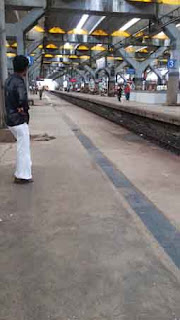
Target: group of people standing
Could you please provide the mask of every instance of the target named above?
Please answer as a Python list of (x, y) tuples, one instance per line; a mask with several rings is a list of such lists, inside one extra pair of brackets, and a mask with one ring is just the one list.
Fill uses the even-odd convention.
[(117, 96), (120, 103), (122, 98), (123, 92), (123, 90), (127, 101), (129, 101), (130, 97), (131, 87), (129, 83), (128, 83), (126, 84), (124, 85), (126, 86), (120, 85), (117, 90)]

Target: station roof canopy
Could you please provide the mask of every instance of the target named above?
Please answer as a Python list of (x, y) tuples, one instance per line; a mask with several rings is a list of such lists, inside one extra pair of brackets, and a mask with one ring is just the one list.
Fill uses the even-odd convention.
[[(37, 43), (33, 50), (28, 52), (34, 56), (39, 54), (41, 49), (42, 63), (71, 62), (77, 59), (82, 63), (81, 55), (88, 57), (85, 63), (92, 63), (92, 60), (99, 54), (114, 57), (120, 56), (118, 49), (123, 48), (132, 55), (134, 59), (147, 59), (151, 53), (155, 51), (161, 46), (168, 46), (168, 36), (156, 37), (162, 30), (156, 29), (156, 21), (163, 16), (168, 16), (170, 12), (175, 12), (173, 22), (178, 25), (180, 22), (179, 8), (180, 0), (110, 0), (52, 0), (5, 0), (6, 10), (6, 22), (8, 25), (18, 23), (24, 18), (33, 10), (43, 8), (44, 13), (39, 20), (33, 23), (26, 33), (26, 43), (28, 48), (33, 47), (32, 44)], [(9, 53), (16, 53), (16, 48), (11, 46), (16, 40), (12, 34), (7, 34), (8, 47)], [(129, 47), (134, 49), (128, 49)]]

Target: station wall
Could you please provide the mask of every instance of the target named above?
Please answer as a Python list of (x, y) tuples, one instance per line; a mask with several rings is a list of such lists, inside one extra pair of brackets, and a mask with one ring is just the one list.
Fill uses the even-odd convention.
[[(137, 91), (132, 91), (131, 94), (131, 101), (134, 101), (144, 103), (158, 104), (162, 104), (166, 103), (166, 96), (167, 92), (155, 92)], [(178, 95), (178, 103), (180, 103), (180, 92)]]

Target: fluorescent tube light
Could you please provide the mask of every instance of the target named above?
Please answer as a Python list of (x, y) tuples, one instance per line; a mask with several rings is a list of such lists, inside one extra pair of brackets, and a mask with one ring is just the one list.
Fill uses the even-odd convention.
[(138, 52), (142, 50), (147, 48), (147, 46), (143, 46), (145, 47), (142, 47), (136, 50), (136, 52)]
[(84, 14), (81, 18), (76, 28), (77, 30), (81, 30), (87, 20), (89, 16), (88, 14)]
[(139, 18), (134, 18), (132, 19), (119, 29), (119, 30), (124, 31), (125, 31), (135, 24), (141, 19)]
[(104, 20), (106, 16), (102, 16), (93, 27), (89, 32), (90, 35), (103, 20)]

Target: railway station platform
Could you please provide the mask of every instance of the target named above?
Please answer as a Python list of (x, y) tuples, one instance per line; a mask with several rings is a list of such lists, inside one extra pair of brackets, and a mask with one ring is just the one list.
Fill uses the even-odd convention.
[(95, 113), (116, 123), (122, 125), (138, 134), (166, 147), (167, 148), (172, 150), (179, 154), (180, 152), (180, 141), (179, 137), (180, 133), (180, 106), (167, 106), (162, 104), (142, 103), (131, 101), (126, 101), (124, 97), (120, 103), (116, 97), (111, 97), (71, 92), (70, 93), (59, 91), (53, 91), (52, 93), (64, 99), (90, 111)]
[(93, 101), (100, 104), (109, 106), (110, 107), (133, 113), (139, 115), (143, 115), (150, 118), (157, 120), (162, 120), (166, 121), (170, 123), (180, 123), (180, 105), (178, 106), (168, 106), (164, 104), (158, 104), (146, 103), (131, 101), (126, 101), (125, 97), (122, 97), (122, 101), (120, 103), (117, 98), (118, 97), (112, 97), (97, 95), (87, 94), (76, 92), (69, 92), (69, 93), (61, 91), (54, 91), (55, 93), (71, 97), (76, 97), (85, 101)]
[[(180, 265), (180, 207), (179, 196), (180, 182), (178, 173), (180, 169), (179, 156), (164, 149), (119, 125), (81, 108), (53, 94), (46, 93), (42, 101), (35, 99), (35, 104), (31, 109), (31, 124), (33, 169), (34, 183), (24, 186), (11, 184), (15, 159), (15, 143), (0, 143), (0, 187), (1, 191), (0, 212), (0, 252), (1, 270), (0, 299), (1, 303), (0, 320), (137, 320), (176, 320), (180, 318), (180, 307), (179, 303), (180, 281), (179, 271)], [(113, 107), (117, 102), (112, 97)], [(100, 97), (101, 103), (104, 97)]]

